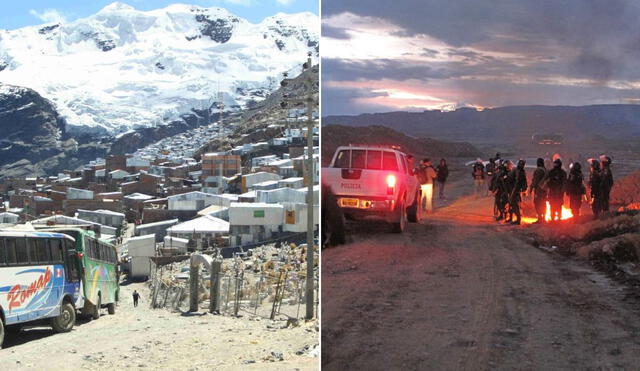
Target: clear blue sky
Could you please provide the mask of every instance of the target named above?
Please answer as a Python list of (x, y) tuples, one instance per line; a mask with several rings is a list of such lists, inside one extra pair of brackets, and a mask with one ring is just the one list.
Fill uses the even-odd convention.
[[(14, 29), (31, 25), (37, 25), (62, 18), (69, 22), (95, 13), (115, 0), (0, 0), (0, 29)], [(318, 14), (318, 0), (180, 0), (176, 1), (164, 0), (124, 0), (120, 2), (130, 5), (139, 10), (149, 10), (161, 8), (174, 3), (181, 3), (197, 5), (205, 7), (219, 6), (227, 9), (233, 13), (254, 23), (258, 22), (265, 18), (278, 12), (293, 13), (308, 11)]]

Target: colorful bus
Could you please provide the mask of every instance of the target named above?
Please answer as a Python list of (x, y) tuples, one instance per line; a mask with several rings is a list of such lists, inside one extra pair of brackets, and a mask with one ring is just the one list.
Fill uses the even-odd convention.
[(76, 316), (76, 308), (83, 304), (82, 289), (82, 282), (79, 269), (76, 250), (76, 241), (70, 236), (59, 233), (37, 232), (0, 232), (0, 348), (4, 339), (5, 331), (19, 331), (24, 324), (37, 324), (44, 321), (49, 321), (55, 332), (68, 332), (74, 327)]
[(106, 307), (109, 314), (115, 314), (116, 304), (119, 299), (119, 277), (117, 253), (115, 246), (95, 237), (95, 232), (77, 228), (54, 228), (55, 231), (69, 235), (74, 239), (76, 244), (75, 248), (82, 280), (82, 294), (84, 301), (81, 314), (90, 315), (96, 320), (100, 315), (100, 309)]

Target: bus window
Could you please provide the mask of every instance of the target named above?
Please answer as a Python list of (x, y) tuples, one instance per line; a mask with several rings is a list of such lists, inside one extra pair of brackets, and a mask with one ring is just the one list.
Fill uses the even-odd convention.
[(25, 238), (20, 237), (15, 239), (16, 261), (17, 264), (29, 264), (29, 259), (27, 247), (26, 240)]
[(51, 263), (51, 252), (50, 252), (47, 239), (43, 238), (38, 238), (33, 241), (35, 245), (35, 261), (32, 255), (32, 262), (43, 263), (47, 263), (47, 264)]
[(15, 238), (9, 238), (5, 239), (6, 261), (7, 265), (14, 265), (17, 263), (17, 259), (15, 249)]
[(60, 239), (51, 239), (49, 242), (51, 253), (52, 261), (56, 263), (61, 263), (63, 262), (62, 253), (62, 240)]
[(0, 266), (2, 266), (6, 265), (5, 250), (5, 248), (4, 239), (0, 239)]
[(76, 262), (76, 255), (74, 243), (70, 241), (65, 239), (63, 242), (64, 249), (65, 265), (65, 270), (68, 281), (78, 281), (79, 279), (78, 266)]

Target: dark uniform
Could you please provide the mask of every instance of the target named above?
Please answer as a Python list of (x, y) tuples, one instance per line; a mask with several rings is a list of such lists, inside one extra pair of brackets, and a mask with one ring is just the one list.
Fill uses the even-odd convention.
[(602, 211), (606, 212), (609, 211), (609, 207), (610, 193), (614, 183), (613, 177), (610, 166), (612, 160), (607, 156), (602, 163), (602, 181), (601, 185), (602, 201)]
[(551, 214), (551, 220), (560, 220), (564, 195), (564, 189), (566, 182), (567, 174), (562, 168), (562, 162), (560, 159), (556, 159), (553, 163), (554, 167), (548, 172), (546, 181), (548, 188), (548, 199), (550, 204)]
[(591, 206), (593, 214), (597, 217), (602, 210), (602, 191), (601, 193), (602, 176), (598, 160), (593, 160), (591, 164), (590, 175), (588, 183), (590, 190), (590, 198)]
[(569, 197), (570, 203), (570, 207), (572, 211), (574, 217), (580, 217), (580, 210), (582, 202), (582, 198), (586, 191), (585, 187), (583, 183), (584, 179), (581, 169), (581, 164), (577, 162), (573, 164), (572, 168), (569, 173), (566, 185), (566, 193)]
[[(522, 200), (521, 197), (521, 193), (527, 191), (527, 185), (526, 174), (524, 168), (525, 164), (525, 160), (520, 160), (516, 168), (509, 173), (509, 178), (508, 183), (510, 186), (509, 207), (510, 219), (514, 224), (520, 224), (521, 220), (520, 204)], [(514, 223), (512, 220), (514, 213), (517, 218)]]
[(543, 181), (547, 175), (547, 171), (544, 165), (544, 159), (538, 157), (537, 162), (537, 167), (533, 174), (532, 179), (530, 191), (533, 193), (533, 200), (536, 213), (537, 217), (539, 223), (544, 222), (545, 218), (547, 195), (547, 191)]
[(505, 166), (501, 165), (495, 173), (492, 179), (492, 189), (495, 193), (494, 195), (495, 199), (494, 201), (499, 214), (496, 218), (496, 220), (500, 220), (506, 217), (506, 207), (508, 203), (508, 187), (507, 183), (508, 173)]

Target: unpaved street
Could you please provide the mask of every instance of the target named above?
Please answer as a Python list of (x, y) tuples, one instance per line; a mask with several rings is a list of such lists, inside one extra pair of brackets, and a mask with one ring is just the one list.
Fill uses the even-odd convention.
[(637, 370), (640, 364), (640, 307), (637, 302), (626, 300), (624, 288), (595, 271), (585, 262), (549, 254), (533, 247), (517, 237), (519, 227), (498, 225), (489, 218), (491, 202), (488, 198), (463, 197), (441, 209), (421, 224), (410, 224), (408, 231), (401, 235), (391, 234), (378, 225), (351, 227), (354, 241), (350, 244), (324, 250), (322, 256), (322, 365), (324, 370), (364, 369), (368, 370), (411, 369), (465, 370), (514, 369), (542, 370), (609, 369)]
[[(226, 369), (318, 370), (318, 356), (313, 356), (317, 351), (318, 341), (317, 322), (301, 322), (299, 326), (286, 328), (287, 322), (245, 317), (237, 318), (200, 313), (190, 314), (173, 313), (163, 309), (153, 310), (148, 308), (149, 293), (145, 284), (138, 283), (121, 287), (122, 299), (115, 315), (108, 315), (104, 309), (101, 318), (95, 321), (80, 320), (72, 332), (65, 334), (53, 334), (50, 328), (43, 327), (24, 330), (19, 336), (8, 336), (0, 353), (0, 370), (28, 369), (39, 370), (51, 369), (60, 370), (84, 369), (99, 370), (143, 369), (198, 370)], [(132, 306), (131, 296), (134, 288), (142, 293), (142, 301), (136, 309)]]

